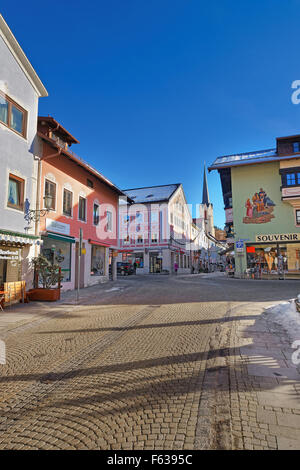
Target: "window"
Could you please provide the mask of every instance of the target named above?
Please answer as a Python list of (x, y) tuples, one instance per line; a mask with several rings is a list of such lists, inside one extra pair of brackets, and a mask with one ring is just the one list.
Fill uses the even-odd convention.
[(0, 92), (0, 121), (11, 129), (26, 138), (26, 130), (27, 112), (10, 98), (6, 95)]
[(108, 211), (107, 212), (107, 231), (110, 231), (111, 233), (112, 229), (112, 212)]
[(138, 235), (137, 239), (137, 243), (140, 244), (144, 243), (143, 242), (143, 236), (142, 235)]
[(93, 223), (94, 225), (98, 225), (99, 223), (99, 205), (95, 203), (94, 202), (93, 211)]
[(64, 189), (63, 198), (63, 214), (71, 217), (72, 215), (72, 192), (66, 189)]
[(8, 124), (8, 102), (4, 97), (0, 95), (0, 121), (5, 124)]
[(294, 142), (293, 145), (293, 151), (296, 152), (300, 152), (300, 142)]
[(123, 240), (123, 244), (125, 245), (129, 244), (129, 235), (128, 235), (126, 236), (125, 236)]
[(136, 214), (136, 222), (140, 223), (143, 222), (143, 214), (141, 212), (137, 211)]
[(157, 243), (158, 241), (158, 234), (156, 233), (152, 233), (151, 237), (152, 241), (152, 243)]
[(294, 173), (288, 173), (286, 176), (286, 181), (287, 185), (295, 185), (296, 183), (296, 177)]
[(79, 207), (78, 216), (79, 220), (84, 221), (86, 221), (86, 199), (80, 196), (79, 199)]
[(157, 211), (155, 212), (151, 212), (151, 223), (158, 223), (158, 213)]
[(45, 182), (45, 187), (44, 204), (46, 209), (48, 209), (55, 210), (56, 204), (56, 184), (53, 182), (46, 179)]
[(296, 224), (299, 225), (300, 225), (300, 210), (296, 210), (295, 213), (296, 211)]
[(24, 180), (11, 174), (10, 173), (9, 177), (8, 196), (7, 205), (14, 208), (18, 209), (23, 210), (24, 194)]
[(87, 180), (87, 186), (91, 188), (95, 187), (94, 186), (94, 184), (92, 180), (88, 179)]
[(42, 250), (42, 254), (53, 264), (57, 264), (60, 266), (63, 277), (62, 282), (71, 282), (71, 271), (72, 247), (71, 249), (72, 243), (67, 242), (46, 237), (42, 237), (43, 241)]

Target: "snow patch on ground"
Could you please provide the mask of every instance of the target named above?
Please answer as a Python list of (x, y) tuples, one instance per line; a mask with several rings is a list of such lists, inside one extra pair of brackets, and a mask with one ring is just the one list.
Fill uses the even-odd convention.
[(122, 288), (118, 287), (114, 287), (112, 288), (111, 288), (107, 290), (104, 291), (106, 292), (110, 292), (124, 290)]
[[(290, 299), (292, 300), (286, 302), (282, 302), (276, 305), (272, 305), (264, 309), (265, 310), (264, 315), (268, 320), (273, 322), (281, 326), (286, 330), (290, 337), (294, 340), (300, 340), (300, 313), (297, 311), (296, 306), (294, 299)], [(300, 301), (300, 294), (298, 297)]]

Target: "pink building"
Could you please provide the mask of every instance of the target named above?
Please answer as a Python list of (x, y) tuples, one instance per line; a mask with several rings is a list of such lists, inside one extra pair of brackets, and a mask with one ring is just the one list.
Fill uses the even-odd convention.
[[(39, 228), (42, 240), (42, 253), (51, 261), (57, 263), (61, 266), (64, 277), (62, 284), (63, 289), (73, 289), (77, 286), (79, 277), (80, 287), (89, 286), (109, 279), (110, 264), (114, 264), (118, 246), (118, 199), (125, 194), (100, 173), (71, 151), (70, 146), (79, 142), (52, 117), (38, 117), (38, 134), (41, 159), (39, 164), (40, 182), (39, 193), (40, 209), (44, 208), (49, 210), (45, 218), (41, 219)], [(82, 232), (82, 253), (79, 274), (78, 265), (78, 251), (80, 228)]]

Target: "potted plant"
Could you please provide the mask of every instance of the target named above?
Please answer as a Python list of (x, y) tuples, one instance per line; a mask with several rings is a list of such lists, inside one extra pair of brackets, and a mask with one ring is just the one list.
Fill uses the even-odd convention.
[(60, 299), (60, 295), (61, 281), (63, 277), (61, 273), (61, 269), (58, 264), (53, 264), (49, 262), (47, 258), (42, 255), (40, 255), (34, 258), (33, 258), (31, 262), (33, 266), (35, 274), (35, 287), (27, 292), (27, 294), (30, 300), (51, 301), (55, 301)]

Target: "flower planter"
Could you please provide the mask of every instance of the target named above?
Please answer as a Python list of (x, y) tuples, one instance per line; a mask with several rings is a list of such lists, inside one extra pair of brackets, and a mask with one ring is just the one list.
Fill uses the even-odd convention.
[(27, 296), (28, 296), (30, 300), (37, 301), (56, 301), (60, 299), (60, 289), (58, 288), (51, 289), (43, 288), (35, 288), (37, 289), (32, 289), (27, 292)]

